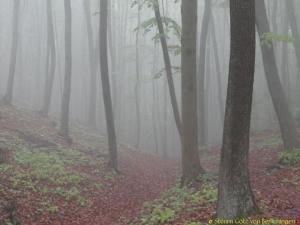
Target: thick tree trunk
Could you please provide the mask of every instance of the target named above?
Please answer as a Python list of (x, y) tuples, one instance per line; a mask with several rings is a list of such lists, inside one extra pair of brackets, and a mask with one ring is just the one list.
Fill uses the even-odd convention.
[(95, 50), (94, 36), (93, 32), (92, 23), (92, 18), (90, 6), (90, 0), (85, 0), (84, 3), (84, 8), (85, 16), (87, 27), (88, 45), (89, 51), (89, 57), (90, 79), (90, 85), (89, 96), (88, 117), (88, 123), (89, 127), (96, 129), (96, 115), (97, 87), (97, 58)]
[(207, 120), (205, 112), (206, 103), (205, 100), (206, 99), (205, 94), (205, 75), (206, 55), (206, 51), (207, 41), (211, 11), (211, 0), (205, 0), (205, 7), (204, 12), (201, 29), (199, 45), (199, 50), (198, 77), (197, 81), (198, 87), (198, 119), (199, 117), (198, 123), (199, 135), (198, 133), (199, 139), (199, 146), (202, 148), (206, 148), (207, 142)]
[(181, 59), (182, 89), (182, 168), (183, 172), (182, 177), (182, 183), (190, 179), (194, 179), (204, 171), (200, 164), (198, 149), (197, 106), (196, 59), (196, 47), (197, 25), (197, 0), (182, 0), (182, 6), (181, 10), (182, 14), (182, 55)]
[(53, 22), (52, 5), (52, 1), (47, 1), (47, 31), (48, 35), (47, 37), (47, 41), (46, 72), (46, 76), (44, 89), (44, 93), (43, 106), (41, 112), (42, 116), (46, 116), (48, 115), (51, 103), (52, 92), (53, 88), (54, 79), (56, 64), (56, 53), (55, 44), (54, 29)]
[[(282, 136), (283, 142), (285, 149), (291, 149), (299, 147), (300, 145), (299, 139), (297, 133), (296, 126), (289, 108), (286, 97), (281, 84), (277, 67), (273, 45), (271, 42), (270, 45), (262, 44), (261, 45), (263, 59), (266, 77), (267, 82), (270, 93), (273, 103), (278, 119)], [(257, 30), (260, 37), (265, 33), (270, 32), (270, 29), (265, 6), (264, 0), (256, 0), (256, 20)]]
[(61, 111), (61, 121), (59, 134), (64, 137), (68, 138), (69, 136), (69, 112), (70, 106), (71, 88), (72, 66), (72, 22), (71, 5), (71, 1), (69, 0), (64, 0), (65, 14), (65, 68), (64, 85), (62, 102)]
[(255, 60), (255, 2), (252, 0), (230, 0), (231, 32), (231, 44), (230, 65), (225, 116), (223, 142), (219, 175), (218, 201), (217, 208), (217, 217), (224, 219), (242, 218), (257, 211), (257, 207), (254, 198), (250, 184), (248, 166), (249, 139), (253, 89)]
[(173, 111), (175, 122), (180, 138), (181, 138), (182, 134), (182, 126), (181, 122), (179, 109), (174, 85), (171, 62), (168, 50), (168, 47), (166, 38), (163, 25), (159, 7), (159, 4), (157, 0), (155, 0), (154, 5), (154, 10), (157, 24), (160, 36), (160, 40), (163, 54), (168, 84), (171, 103)]
[(108, 62), (107, 36), (108, 12), (108, 0), (100, 0), (100, 26), (99, 30), (100, 44), (99, 48), (100, 52), (100, 59), (101, 75), (103, 95), (104, 104), (106, 119), (107, 132), (108, 138), (109, 150), (110, 160), (109, 164), (112, 168), (116, 170), (118, 169), (117, 158), (117, 146), (115, 130), (113, 110), (112, 107), (112, 103), (110, 85), (109, 75)]
[(14, 0), (13, 7), (13, 25), (12, 42), (10, 60), (9, 73), (8, 78), (6, 92), (3, 101), (6, 104), (11, 104), (12, 102), (14, 85), (15, 75), (17, 56), (18, 43), (19, 33), (18, 35), (19, 29), (19, 18), (20, 0)]

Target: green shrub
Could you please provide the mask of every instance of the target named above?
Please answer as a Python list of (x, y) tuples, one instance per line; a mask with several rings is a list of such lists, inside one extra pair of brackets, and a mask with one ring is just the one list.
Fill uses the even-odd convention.
[(295, 149), (291, 150), (287, 150), (281, 153), (280, 152), (279, 159), (280, 164), (291, 166), (296, 164), (296, 163), (300, 162), (300, 149)]

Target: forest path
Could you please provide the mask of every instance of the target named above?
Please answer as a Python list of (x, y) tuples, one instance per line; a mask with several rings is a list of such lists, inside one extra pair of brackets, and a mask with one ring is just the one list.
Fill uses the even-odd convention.
[(0, 146), (3, 162), (0, 166), (0, 225), (8, 223), (9, 218), (13, 213), (24, 225), (94, 225), (127, 224), (127, 220), (133, 218), (138, 215), (144, 203), (160, 196), (162, 192), (174, 184), (179, 176), (178, 162), (171, 160), (165, 160), (133, 150), (128, 146), (119, 144), (119, 165), (120, 175), (112, 171), (107, 167), (107, 149), (105, 139), (80, 128), (72, 130), (73, 144), (69, 143), (57, 135), (56, 123), (50, 120), (42, 118), (25, 110), (18, 110), (12, 107), (0, 106)]

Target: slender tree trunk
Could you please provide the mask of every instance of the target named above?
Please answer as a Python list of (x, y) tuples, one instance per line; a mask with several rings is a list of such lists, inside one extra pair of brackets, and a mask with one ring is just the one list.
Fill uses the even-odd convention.
[(180, 139), (182, 135), (181, 128), (181, 122), (179, 109), (177, 101), (176, 95), (173, 78), (171, 62), (168, 50), (167, 42), (164, 29), (162, 20), (159, 7), (159, 4), (157, 0), (155, 0), (154, 5), (154, 10), (157, 24), (160, 36), (160, 40), (163, 54), (166, 72), (167, 80), (169, 88), (169, 90), (170, 98), (174, 116), (175, 122), (180, 137)]
[(296, 58), (298, 67), (298, 71), (300, 72), (300, 35), (298, 27), (297, 20), (295, 12), (295, 6), (293, 0), (287, 0), (285, 1), (286, 7), (286, 14), (287, 12), (289, 22), (293, 37), (295, 39), (294, 44), (294, 46), (296, 54)]
[(42, 108), (41, 113), (43, 116), (47, 116), (49, 112), (50, 107), (54, 80), (56, 64), (56, 53), (55, 44), (54, 29), (53, 22), (52, 5), (52, 1), (47, 1), (47, 35), (47, 40), (46, 71), (46, 76), (44, 90), (44, 95), (43, 104)]
[(12, 42), (10, 60), (9, 73), (8, 78), (6, 92), (3, 101), (6, 104), (11, 104), (12, 102), (14, 85), (15, 75), (17, 56), (18, 42), (19, 36), (18, 31), (19, 33), (19, 22), (20, 4), (20, 0), (14, 0), (13, 5), (13, 25)]
[(88, 126), (94, 129), (96, 128), (96, 109), (97, 103), (96, 105), (97, 97), (97, 59), (95, 49), (94, 37), (92, 25), (92, 18), (90, 6), (90, 0), (85, 0), (84, 3), (84, 9), (87, 28), (88, 43), (89, 53), (89, 57), (90, 79), (89, 99), (88, 112)]
[(213, 50), (215, 63), (216, 69), (217, 75), (216, 73), (217, 80), (218, 98), (219, 104), (220, 120), (223, 127), (225, 111), (225, 106), (223, 98), (222, 77), (221, 79), (222, 74), (221, 73), (221, 69), (219, 57), (218, 47), (218, 43), (216, 37), (214, 19), (212, 14), (211, 16), (211, 33), (213, 44)]
[[(267, 83), (279, 123), (283, 142), (285, 149), (291, 149), (299, 147), (300, 145), (295, 124), (287, 102), (287, 100), (281, 84), (277, 67), (273, 45), (271, 42), (270, 45), (261, 44), (264, 65)], [(269, 22), (268, 21), (264, 0), (256, 0), (256, 20), (257, 30), (260, 37), (265, 33), (270, 32)]]
[[(158, 154), (159, 154), (159, 150), (157, 134), (157, 121), (156, 117), (157, 105), (157, 90), (155, 80), (152, 80), (152, 119), (153, 131), (155, 147), (155, 153)], [(154, 74), (156, 70), (157, 60), (157, 45), (155, 42), (154, 46), (153, 63), (152, 70), (152, 74)]]
[(190, 179), (195, 179), (198, 175), (203, 173), (204, 171), (200, 163), (198, 149), (197, 106), (196, 62), (196, 47), (197, 25), (197, 0), (182, 0), (181, 15), (182, 13), (182, 54), (181, 58), (182, 90), (182, 161), (182, 171), (183, 169), (182, 180), (183, 183)]
[[(290, 92), (291, 94), (290, 85), (290, 81), (289, 60), (288, 43), (284, 42), (282, 43), (281, 62), (281, 76), (284, 90), (287, 95), (287, 100), (289, 104), (290, 101)], [(288, 34), (289, 26), (287, 16), (285, 13), (283, 20), (283, 34), (286, 35)]]
[(116, 58), (115, 39), (114, 41), (115, 36), (113, 33), (113, 31), (117, 28), (114, 26), (113, 11), (113, 0), (111, 0), (109, 3), (108, 8), (109, 6), (108, 15), (108, 42), (110, 55), (111, 65), (112, 94), (112, 101), (114, 113), (116, 111), (117, 99), (117, 81), (118, 81), (117, 77)]
[(111, 95), (109, 75), (108, 62), (107, 38), (108, 12), (108, 0), (100, 0), (100, 26), (99, 30), (100, 44), (99, 51), (100, 49), (100, 59), (101, 75), (103, 95), (104, 104), (106, 119), (107, 132), (108, 138), (109, 150), (110, 160), (109, 164), (112, 168), (116, 170), (118, 169), (117, 158), (117, 146), (115, 129)]
[(61, 121), (59, 134), (64, 137), (68, 138), (69, 136), (69, 115), (71, 93), (71, 89), (72, 67), (72, 22), (71, 1), (69, 0), (64, 0), (65, 14), (65, 68), (64, 85), (62, 102), (61, 111)]
[(198, 123), (199, 135), (198, 133), (199, 139), (199, 146), (202, 148), (206, 148), (207, 142), (207, 131), (206, 127), (207, 127), (205, 123), (207, 123), (205, 115), (205, 105), (206, 107), (205, 98), (205, 72), (206, 58), (206, 54), (207, 38), (208, 34), (211, 11), (211, 0), (205, 0), (205, 7), (204, 12), (201, 29), (199, 45), (200, 47), (199, 51), (198, 76), (198, 83), (197, 81), (198, 89), (198, 119), (199, 117)]
[(230, 0), (231, 32), (231, 41), (230, 50), (231, 48), (229, 75), (226, 106), (224, 126), (223, 141), (219, 174), (219, 183), (218, 194), (217, 215), (218, 218), (226, 219), (243, 218), (257, 211), (257, 208), (250, 184), (248, 165), (249, 143), (250, 125), (255, 63), (255, 2), (252, 0)]
[(141, 7), (140, 2), (141, 1), (137, 0), (137, 10), (138, 8), (137, 17), (137, 27), (135, 48), (136, 52), (136, 60), (135, 64), (136, 74), (135, 93), (135, 98), (136, 116), (137, 116), (136, 120), (137, 124), (136, 135), (137, 135), (136, 142), (136, 148), (139, 149), (140, 145), (141, 122), (140, 101), (140, 51), (139, 47), (140, 41), (140, 30), (141, 16), (140, 11)]

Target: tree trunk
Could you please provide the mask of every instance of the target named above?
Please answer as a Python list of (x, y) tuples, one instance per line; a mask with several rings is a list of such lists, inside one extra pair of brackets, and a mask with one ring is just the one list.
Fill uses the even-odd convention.
[(6, 92), (3, 101), (6, 104), (11, 104), (12, 102), (14, 85), (15, 75), (17, 56), (18, 40), (19, 36), (18, 31), (19, 33), (19, 18), (20, 4), (20, 0), (14, 0), (13, 17), (13, 25), (12, 42), (10, 60), (9, 73), (8, 78)]
[(89, 53), (89, 57), (90, 79), (90, 85), (89, 96), (88, 117), (88, 126), (94, 129), (96, 128), (96, 115), (97, 87), (97, 58), (96, 53), (94, 49), (95, 49), (94, 37), (92, 25), (92, 18), (90, 6), (90, 0), (85, 0), (84, 3), (84, 9), (87, 28), (88, 43)]
[(204, 172), (204, 171), (200, 164), (198, 149), (197, 109), (197, 99), (196, 66), (196, 47), (197, 25), (197, 0), (182, 0), (182, 6), (181, 10), (182, 18), (182, 50), (181, 63), (182, 85), (182, 171), (183, 169), (182, 180), (183, 183), (190, 179), (195, 179), (200, 174)]
[(198, 89), (198, 115), (199, 121), (198, 119), (199, 139), (199, 146), (202, 148), (206, 148), (207, 142), (207, 127), (205, 123), (207, 123), (207, 119), (205, 116), (205, 105), (206, 107), (205, 98), (205, 76), (206, 54), (206, 50), (208, 33), (210, 16), (211, 12), (211, 0), (205, 0), (205, 7), (204, 12), (201, 29), (199, 45), (200, 45), (199, 50), (198, 82), (197, 81)]
[(179, 109), (176, 96), (172, 72), (172, 68), (169, 54), (168, 49), (167, 41), (166, 38), (163, 25), (159, 7), (159, 4), (157, 0), (155, 0), (154, 4), (154, 8), (155, 16), (160, 36), (160, 40), (163, 54), (168, 84), (171, 103), (173, 111), (175, 122), (180, 138), (181, 138), (182, 134), (182, 126), (181, 122)]
[(139, 47), (140, 39), (140, 33), (141, 13), (141, 7), (140, 2), (141, 1), (137, 0), (137, 11), (138, 9), (137, 16), (137, 22), (136, 41), (135, 45), (136, 55), (136, 60), (135, 64), (136, 74), (135, 93), (135, 97), (136, 117), (137, 126), (136, 133), (136, 146), (135, 144), (136, 149), (139, 149), (140, 145), (141, 122), (140, 97), (140, 51)]
[[(291, 92), (290, 87), (290, 75), (289, 64), (289, 60), (288, 43), (284, 42), (282, 43), (281, 58), (281, 76), (282, 80), (283, 88), (286, 94), (288, 103), (290, 103), (291, 98), (290, 97)], [(283, 28), (282, 34), (287, 35), (289, 30), (289, 24), (288, 19), (286, 13), (285, 14), (283, 17), (283, 24), (282, 28)]]
[(56, 64), (56, 53), (55, 44), (54, 29), (53, 22), (52, 5), (52, 1), (47, 1), (47, 31), (48, 37), (47, 35), (47, 40), (46, 71), (46, 76), (44, 90), (44, 95), (43, 106), (41, 112), (42, 116), (47, 116), (49, 112), (50, 107), (54, 80)]
[(213, 44), (213, 50), (216, 69), (217, 82), (218, 96), (220, 116), (220, 120), (223, 127), (224, 122), (225, 106), (223, 98), (222, 77), (221, 79), (222, 74), (221, 73), (221, 69), (219, 57), (218, 44), (216, 37), (214, 19), (212, 14), (211, 17), (211, 33)]
[(295, 12), (295, 6), (293, 0), (287, 0), (285, 1), (286, 7), (286, 14), (287, 12), (289, 22), (293, 37), (296, 40), (293, 42), (296, 54), (296, 58), (298, 67), (298, 71), (300, 72), (300, 35), (298, 27), (297, 20)]
[(70, 106), (71, 88), (72, 66), (72, 22), (71, 5), (71, 1), (69, 0), (64, 0), (65, 14), (65, 68), (64, 85), (62, 102), (61, 111), (61, 121), (59, 134), (64, 137), (68, 138), (69, 136), (69, 110)]
[[(276, 62), (275, 55), (272, 42), (270, 45), (262, 44), (261, 45), (263, 59), (266, 77), (267, 82), (270, 93), (273, 103), (278, 119), (282, 136), (283, 142), (285, 149), (291, 149), (299, 147), (300, 145), (295, 124), (286, 99), (280, 80)], [(265, 33), (269, 33), (270, 29), (268, 20), (266, 12), (265, 4), (263, 0), (256, 0), (256, 20), (257, 30), (260, 37)]]
[(104, 104), (106, 119), (107, 132), (108, 138), (109, 150), (110, 160), (109, 164), (112, 168), (116, 170), (118, 169), (117, 160), (117, 147), (115, 129), (111, 95), (109, 75), (108, 62), (107, 36), (108, 12), (108, 0), (100, 0), (100, 26), (99, 31), (100, 43), (99, 47), (100, 53), (100, 61), (101, 75), (103, 95)]
[(248, 166), (249, 142), (250, 125), (255, 63), (255, 2), (252, 0), (230, 0), (231, 31), (230, 62), (228, 86), (224, 126), (223, 141), (219, 174), (218, 201), (217, 208), (217, 218), (230, 219), (247, 217), (248, 215), (257, 211), (257, 208), (250, 184)]

